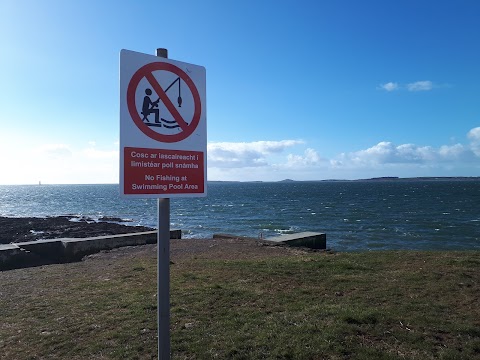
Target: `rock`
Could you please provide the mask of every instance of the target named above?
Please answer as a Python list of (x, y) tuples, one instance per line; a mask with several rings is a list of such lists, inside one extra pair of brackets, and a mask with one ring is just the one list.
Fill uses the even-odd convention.
[(147, 227), (139, 226), (133, 227), (111, 222), (118, 219), (114, 218), (107, 218), (108, 222), (103, 220), (95, 221), (89, 218), (73, 216), (56, 216), (58, 217), (35, 218), (30, 217), (26, 218), (18, 218), (0, 217), (0, 244), (16, 243), (21, 242), (33, 241), (41, 239), (68, 238), (79, 238), (120, 234), (134, 232), (150, 231), (155, 229)]

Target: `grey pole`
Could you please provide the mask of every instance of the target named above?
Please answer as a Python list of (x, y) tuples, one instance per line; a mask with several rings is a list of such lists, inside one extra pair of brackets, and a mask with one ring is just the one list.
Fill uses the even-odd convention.
[[(157, 246), (157, 262), (158, 266), (157, 273), (157, 300), (158, 350), (158, 360), (165, 360), (170, 359), (170, 198), (158, 198), (158, 223)], [(163, 48), (156, 49), (156, 56), (168, 58), (168, 50)]]

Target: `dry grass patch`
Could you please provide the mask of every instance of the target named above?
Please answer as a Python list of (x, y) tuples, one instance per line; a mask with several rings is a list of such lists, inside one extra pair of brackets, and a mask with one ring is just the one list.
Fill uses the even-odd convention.
[[(202, 244), (196, 251), (190, 251), (187, 242), (172, 242), (171, 290), (171, 338), (173, 359), (471, 359), (480, 358), (480, 311), (478, 305), (480, 294), (480, 252), (378, 252), (331, 254), (293, 251), (288, 249), (261, 247), (254, 243), (235, 244), (210, 241)], [(156, 357), (156, 268), (155, 248), (147, 246), (113, 251), (89, 257), (83, 262), (0, 272), (0, 353), (4, 359), (151, 359)]]

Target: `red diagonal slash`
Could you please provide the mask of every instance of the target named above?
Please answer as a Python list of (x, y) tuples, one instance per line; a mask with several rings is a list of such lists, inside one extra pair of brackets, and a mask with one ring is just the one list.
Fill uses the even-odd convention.
[(181, 115), (177, 110), (175, 106), (160, 85), (156, 79), (151, 72), (145, 74), (145, 77), (153, 88), (167, 109), (172, 115), (176, 121), (183, 131), (185, 131), (189, 125), (189, 124), (185, 122)]

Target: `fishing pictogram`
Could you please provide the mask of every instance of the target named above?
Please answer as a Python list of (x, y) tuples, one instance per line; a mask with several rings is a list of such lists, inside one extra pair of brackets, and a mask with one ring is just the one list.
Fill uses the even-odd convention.
[[(147, 126), (154, 126), (159, 127), (164, 126), (165, 128), (172, 129), (180, 127), (175, 120), (168, 120), (164, 118), (160, 117), (160, 111), (158, 108), (158, 106), (160, 99), (159, 97), (156, 101), (152, 101), (150, 97), (152, 94), (152, 90), (148, 87), (145, 91), (145, 96), (143, 102), (141, 115), (142, 113), (143, 117), (142, 120), (145, 121)], [(178, 107), (181, 107), (183, 100), (181, 96), (181, 78), (177, 77), (165, 90), (165, 94), (171, 89), (174, 84), (178, 82), (178, 95), (177, 99)], [(147, 117), (151, 114), (155, 114), (155, 122), (151, 123)]]
[[(140, 130), (152, 139), (163, 142), (177, 142), (185, 139), (194, 132), (199, 122), (202, 109), (200, 96), (194, 82), (183, 70), (172, 64), (164, 62), (154, 62), (141, 67), (132, 77), (127, 89), (127, 103), (130, 116)], [(176, 105), (171, 99), (175, 99)], [(184, 88), (182, 98), (182, 87)]]
[[(158, 103), (160, 99), (159, 97), (155, 102), (151, 101), (150, 95), (152, 95), (152, 91), (149, 87), (145, 91), (146, 95), (143, 102), (142, 111), (141, 113), (143, 116), (142, 120), (148, 122), (146, 123), (150, 123), (148, 119), (148, 117), (151, 113), (155, 114), (155, 124), (159, 124), (160, 123), (159, 118), (159, 114)], [(147, 124), (150, 125), (152, 124)]]

